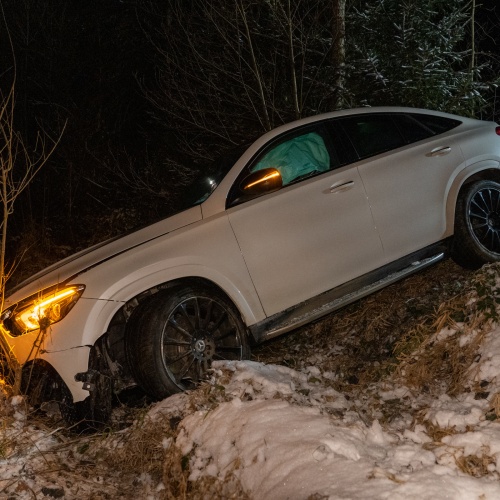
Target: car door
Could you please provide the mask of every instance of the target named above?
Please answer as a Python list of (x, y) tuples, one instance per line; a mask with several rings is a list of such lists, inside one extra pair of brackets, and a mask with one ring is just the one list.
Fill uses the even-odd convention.
[[(433, 117), (423, 115), (428, 127), (418, 121), (418, 115), (377, 114), (356, 116), (340, 120), (362, 159), (358, 164), (359, 173), (363, 181), (379, 234), (383, 244), (387, 263), (442, 240), (445, 236), (446, 224), (445, 204), (448, 185), (454, 171), (462, 167), (463, 158), (460, 148), (449, 134), (441, 134), (438, 130), (446, 130), (446, 120), (436, 116), (436, 130), (431, 130)], [(452, 128), (459, 123), (449, 119), (448, 128)]]
[[(227, 211), (230, 222), (263, 307), (268, 316), (281, 311), (359, 276), (379, 266), (383, 259), (382, 246), (374, 224), (364, 188), (357, 168), (339, 157), (337, 152), (333, 150), (324, 130), (319, 126), (288, 135), (264, 149), (247, 167), (233, 187), (233, 192), (239, 189), (238, 182), (247, 174), (263, 168), (274, 167), (281, 171), (284, 186), (277, 191), (238, 204)], [(317, 145), (304, 154), (304, 146), (313, 137)], [(227, 202), (231, 205), (236, 197), (232, 194)]]

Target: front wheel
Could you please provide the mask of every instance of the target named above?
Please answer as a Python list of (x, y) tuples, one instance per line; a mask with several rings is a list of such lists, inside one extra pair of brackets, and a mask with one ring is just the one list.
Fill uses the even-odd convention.
[(197, 286), (183, 285), (159, 293), (138, 310), (132, 319), (127, 332), (127, 350), (129, 363), (135, 379), (147, 393), (156, 398), (161, 399), (171, 394), (195, 387), (199, 382), (207, 378), (209, 368), (213, 360), (238, 360), (248, 358), (250, 354), (246, 330), (237, 310), (224, 296), (214, 289)]
[(452, 249), (452, 256), (458, 264), (471, 269), (476, 269), (487, 263), (500, 261), (500, 184), (493, 181), (483, 180), (471, 184), (462, 190), (457, 201), (455, 221), (455, 232)]

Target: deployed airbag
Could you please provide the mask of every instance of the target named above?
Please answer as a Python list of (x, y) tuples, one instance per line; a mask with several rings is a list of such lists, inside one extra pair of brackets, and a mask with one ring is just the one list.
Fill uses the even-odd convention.
[(284, 185), (288, 184), (299, 178), (313, 174), (315, 172), (322, 172), (330, 170), (330, 157), (324, 141), (320, 135), (316, 133), (309, 133), (284, 142), (271, 150), (253, 167), (252, 172), (267, 168), (275, 168), (280, 172)]

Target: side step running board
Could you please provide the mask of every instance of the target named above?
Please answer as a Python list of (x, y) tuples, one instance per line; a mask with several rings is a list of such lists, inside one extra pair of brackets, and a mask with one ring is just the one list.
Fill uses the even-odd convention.
[(436, 263), (444, 258), (446, 254), (442, 252), (430, 257), (413, 262), (408, 266), (371, 283), (349, 292), (344, 286), (331, 290), (300, 304), (296, 307), (275, 315), (249, 328), (256, 341), (261, 342), (275, 337), (316, 320), (355, 301), (375, 292), (412, 274)]

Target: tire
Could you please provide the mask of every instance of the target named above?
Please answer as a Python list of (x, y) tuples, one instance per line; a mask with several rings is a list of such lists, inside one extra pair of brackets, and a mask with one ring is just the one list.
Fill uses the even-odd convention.
[(452, 257), (459, 265), (471, 269), (477, 269), (486, 263), (498, 262), (500, 258), (500, 184), (490, 180), (482, 180), (468, 185), (460, 192), (457, 202), (455, 220), (455, 231), (452, 248)]
[(21, 382), (21, 393), (27, 396), (31, 406), (37, 410), (45, 403), (51, 401), (60, 402), (64, 390), (68, 390), (62, 380), (53, 367), (43, 360), (37, 359), (32, 362), (23, 366)]
[(21, 392), (27, 395), (31, 406), (38, 410), (42, 407), (43, 403), (54, 401), (58, 403), (62, 418), (71, 430), (75, 432), (90, 432), (103, 429), (109, 421), (112, 409), (112, 386), (110, 378), (96, 373), (94, 384), (94, 388), (90, 391), (90, 395), (83, 401), (75, 403), (70, 391), (59, 375), (49, 364), (42, 360), (37, 360), (23, 368), (23, 375), (21, 385)]
[(159, 293), (138, 309), (130, 321), (126, 337), (126, 343), (129, 366), (136, 381), (146, 393), (156, 399), (162, 399), (174, 393), (190, 389), (206, 378), (212, 361), (226, 359), (234, 360), (247, 359), (250, 354), (246, 330), (238, 312), (228, 300), (215, 289), (198, 286), (182, 285)]

